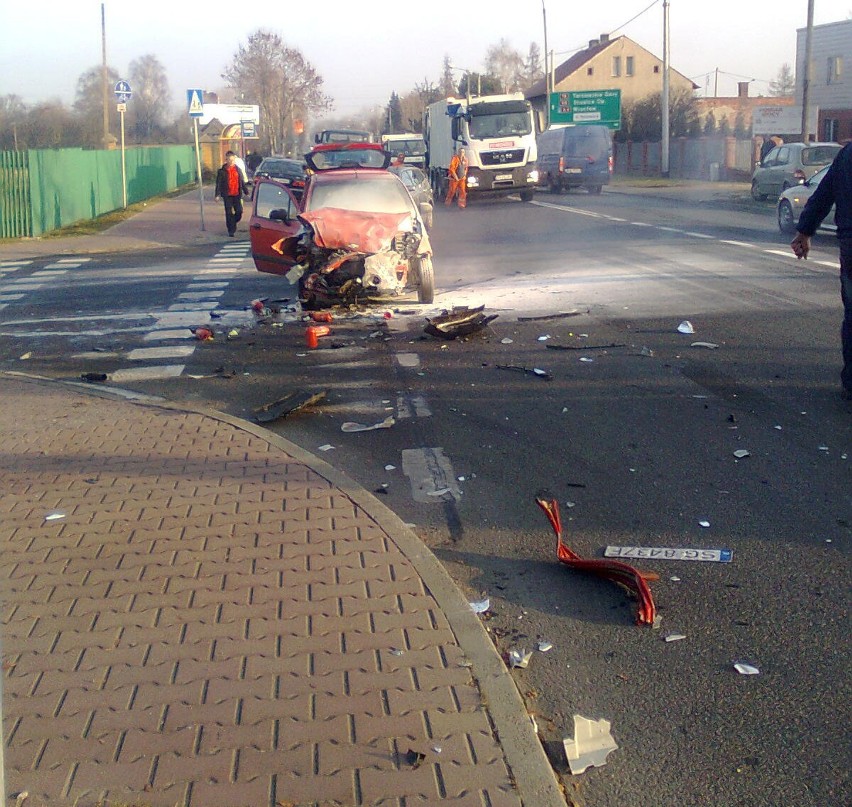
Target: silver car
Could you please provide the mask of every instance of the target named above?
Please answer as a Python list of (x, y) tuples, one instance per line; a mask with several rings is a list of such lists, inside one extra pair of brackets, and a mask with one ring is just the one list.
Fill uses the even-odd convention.
[(791, 143), (778, 146), (771, 150), (754, 170), (751, 187), (752, 198), (763, 201), (771, 195), (775, 196), (787, 189), (798, 185), (807, 180), (821, 169), (831, 164), (842, 147), (836, 143)]
[[(782, 192), (778, 200), (777, 209), (778, 226), (782, 233), (791, 234), (795, 232), (799, 217), (805, 205), (828, 171), (829, 165), (820, 170), (804, 183), (788, 189)], [(834, 205), (821, 226), (822, 230), (837, 231), (834, 222)]]

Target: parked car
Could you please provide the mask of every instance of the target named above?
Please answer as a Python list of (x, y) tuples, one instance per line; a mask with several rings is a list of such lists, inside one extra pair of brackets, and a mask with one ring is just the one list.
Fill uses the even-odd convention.
[(589, 193), (600, 194), (604, 185), (609, 184), (613, 168), (612, 133), (608, 127), (596, 124), (549, 128), (537, 137), (539, 187), (547, 186), (554, 193), (561, 193), (565, 190), (576, 187), (584, 187)]
[(284, 157), (268, 157), (263, 159), (254, 172), (254, 178), (274, 178), (289, 186), (298, 197), (304, 189), (307, 175), (306, 165), (303, 161)]
[(387, 170), (399, 177), (411, 195), (422, 215), (427, 229), (431, 230), (433, 225), (434, 196), (430, 183), (424, 172), (417, 167), (409, 166), (390, 166)]
[(407, 287), (416, 289), (420, 303), (431, 303), (435, 297), (431, 246), (423, 216), (400, 178), (387, 170), (391, 155), (376, 144), (320, 144), (305, 157), (310, 171), (303, 195), (298, 200), (290, 187), (272, 177), (257, 179), (249, 228), (253, 260), (258, 271), (285, 275), (299, 287), (299, 298), (305, 308), (318, 308), (365, 298), (400, 295)]
[[(827, 173), (829, 167), (827, 165), (802, 184), (790, 188), (782, 192), (777, 202), (777, 214), (778, 226), (782, 233), (791, 234), (795, 232), (799, 217), (806, 203)], [(821, 229), (836, 231), (836, 226), (834, 222), (834, 205), (821, 225)]]
[(831, 164), (842, 147), (836, 143), (790, 143), (774, 147), (756, 167), (753, 173), (751, 188), (752, 197), (756, 200), (766, 200), (769, 195), (776, 196), (782, 192), (807, 180), (823, 168)]

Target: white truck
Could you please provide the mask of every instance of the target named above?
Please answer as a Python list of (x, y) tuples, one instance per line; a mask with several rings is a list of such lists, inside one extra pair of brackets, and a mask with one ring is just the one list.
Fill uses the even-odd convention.
[(533, 111), (530, 104), (521, 93), (481, 96), (468, 99), (448, 98), (429, 105), (424, 112), (424, 134), (428, 173), (436, 196), (443, 196), (446, 191), (449, 162), (458, 146), (464, 147), (468, 161), (467, 191), (469, 196), (519, 194), (522, 201), (531, 201), (538, 178), (536, 167), (537, 154)]
[(425, 169), (425, 147), (423, 135), (414, 133), (400, 133), (398, 134), (382, 134), (380, 140), (384, 148), (396, 158), (400, 152), (404, 155), (404, 161), (406, 165), (413, 165), (420, 168)]

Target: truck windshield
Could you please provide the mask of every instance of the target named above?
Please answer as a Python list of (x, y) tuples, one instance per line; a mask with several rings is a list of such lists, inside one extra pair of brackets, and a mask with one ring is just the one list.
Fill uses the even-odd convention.
[(495, 138), (527, 135), (531, 133), (531, 118), (528, 112), (515, 112), (503, 114), (476, 116), (471, 117), (469, 126), (471, 137), (477, 139)]
[(407, 156), (420, 156), (425, 154), (425, 145), (423, 139), (413, 139), (409, 140), (390, 140), (386, 141), (385, 146), (386, 150), (393, 154), (403, 153)]

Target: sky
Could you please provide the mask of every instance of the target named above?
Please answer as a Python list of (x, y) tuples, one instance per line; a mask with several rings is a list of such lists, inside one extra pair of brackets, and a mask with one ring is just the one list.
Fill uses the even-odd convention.
[[(219, 90), (225, 85), (220, 75), (249, 35), (261, 27), (279, 34), (288, 45), (298, 47), (324, 79), (324, 90), (334, 98), (333, 115), (344, 116), (369, 107), (384, 106), (394, 90), (402, 96), (426, 79), (438, 83), (445, 54), (461, 69), (482, 70), (487, 49), (504, 38), (525, 56), (534, 40), (543, 48), (542, 0), (420, 0), (416, 2), (367, 3), (323, 0), (315, 5), (287, 0), (259, 3), (205, 0), (104, 0), (108, 64), (126, 78), (129, 62), (145, 54), (155, 54), (166, 70), (176, 109), (185, 106), (185, 89)], [(699, 85), (699, 94), (714, 95), (715, 70), (719, 68), (718, 95), (736, 95), (736, 81), (755, 79), (750, 95), (767, 94), (767, 86), (784, 62), (795, 63), (796, 29), (806, 26), (807, 0), (787, 0), (773, 4), (725, 0), (670, 0), (670, 65)], [(0, 95), (15, 93), (29, 104), (55, 98), (73, 104), (77, 78), (85, 70), (101, 63), (101, 0), (5, 0), (0, 29)], [(558, 65), (602, 33), (623, 34), (662, 57), (663, 0), (608, 0), (604, 2), (545, 0), (548, 42)], [(852, 0), (815, 0), (815, 25), (852, 18)]]

